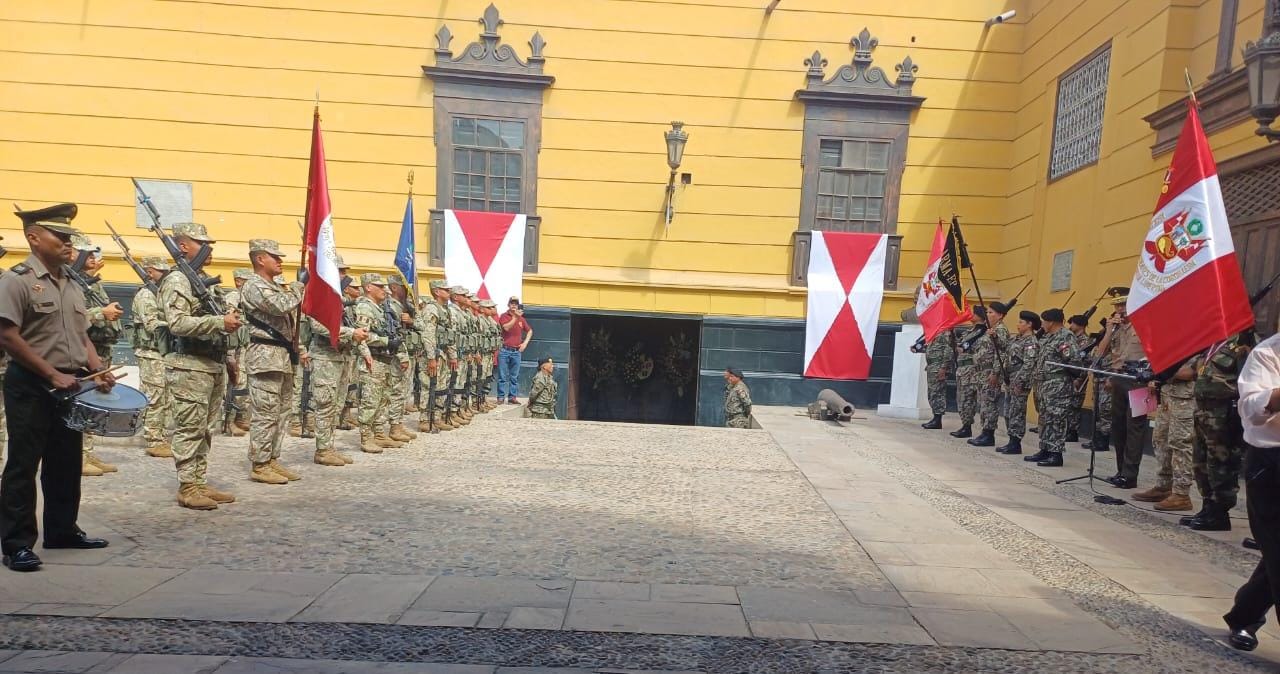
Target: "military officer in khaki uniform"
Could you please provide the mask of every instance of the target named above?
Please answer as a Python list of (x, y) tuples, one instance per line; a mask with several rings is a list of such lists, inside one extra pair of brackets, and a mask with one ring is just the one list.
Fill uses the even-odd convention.
[[(33, 211), (18, 212), (32, 255), (0, 279), (0, 347), (12, 356), (5, 378), (3, 393), (8, 414), (9, 455), (0, 478), (0, 546), (4, 565), (14, 571), (35, 571), (43, 563), (32, 549), (38, 536), (36, 479), (39, 472), (44, 499), (44, 548), (106, 548), (108, 541), (89, 537), (77, 525), (80, 496), (82, 453), (82, 434), (67, 427), (49, 390), (72, 391), (80, 387), (74, 375), (104, 369), (87, 333), (86, 301), (80, 288), (64, 275), (63, 268), (72, 253), (70, 221), (78, 211), (75, 204), (63, 204)], [(99, 378), (100, 388), (109, 388), (115, 380), (109, 371)]]
[[(234, 502), (235, 496), (209, 486), (206, 480), (207, 459), (212, 437), (211, 426), (215, 424), (221, 413), (222, 392), (227, 380), (227, 336), (241, 328), (242, 322), (235, 307), (228, 307), (225, 315), (214, 314), (197, 298), (190, 281), (184, 273), (170, 273), (165, 276), (160, 285), (160, 303), (173, 338), (172, 350), (165, 355), (166, 386), (171, 396), (175, 428), (171, 443), (179, 481), (178, 502), (183, 507), (200, 510), (213, 510), (221, 504)], [(203, 246), (215, 243), (201, 223), (180, 223), (173, 226), (173, 237), (186, 261), (193, 260)], [(221, 297), (221, 289), (208, 288), (216, 297)]]
[[(72, 236), (73, 264), (79, 261), (83, 275), (92, 283), (86, 293), (87, 315), (89, 322), (89, 337), (104, 367), (110, 368), (112, 364), (112, 348), (122, 333), (122, 326), (119, 319), (123, 316), (124, 311), (118, 303), (110, 300), (97, 274), (104, 266), (100, 248), (94, 245), (88, 237), (78, 231)], [(86, 435), (83, 442), (82, 461), (82, 474), (86, 476), (100, 476), (104, 474), (117, 472), (117, 467), (101, 460), (94, 454), (95, 444), (93, 435)]]
[[(156, 292), (148, 285), (143, 285), (134, 296), (132, 303), (133, 329), (132, 342), (139, 367), (142, 392), (147, 396), (149, 403), (144, 415), (144, 439), (147, 445), (146, 452), (150, 457), (169, 458), (173, 456), (166, 434), (167, 425), (171, 418), (171, 406), (165, 383), (163, 355), (168, 349), (169, 334)], [(142, 259), (141, 264), (149, 278), (151, 286), (157, 287), (171, 266), (163, 257), (149, 256)]]
[(356, 347), (363, 363), (358, 372), (361, 391), (359, 421), (362, 452), (379, 453), (386, 448), (400, 448), (403, 444), (379, 432), (378, 424), (386, 418), (391, 389), (395, 383), (391, 368), (400, 366), (400, 345), (394, 342), (384, 303), (387, 296), (385, 277), (377, 273), (367, 273), (360, 276), (364, 293), (355, 306), (356, 327), (366, 329), (369, 334), (368, 339)]

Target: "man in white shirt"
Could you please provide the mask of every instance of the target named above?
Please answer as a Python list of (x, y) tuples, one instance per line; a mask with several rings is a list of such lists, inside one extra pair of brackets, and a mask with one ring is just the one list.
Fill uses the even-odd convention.
[(1266, 614), (1280, 603), (1280, 333), (1259, 343), (1248, 357), (1238, 379), (1239, 400), (1238, 408), (1244, 430), (1243, 437), (1248, 446), (1244, 461), (1245, 486), (1250, 527), (1262, 553), (1262, 558), (1249, 580), (1237, 591), (1232, 609), (1223, 617), (1231, 632), (1228, 642), (1239, 650), (1253, 650), (1257, 645), (1256, 631), (1265, 623)]

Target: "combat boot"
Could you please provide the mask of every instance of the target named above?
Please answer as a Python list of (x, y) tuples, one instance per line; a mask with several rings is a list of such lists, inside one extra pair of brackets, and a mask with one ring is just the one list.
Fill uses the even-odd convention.
[(950, 433), (951, 437), (962, 438), (968, 438), (972, 437), (972, 428), (971, 424), (964, 424), (962, 427)]
[(302, 479), (301, 475), (285, 467), (276, 459), (271, 459), (267, 465), (274, 472), (290, 481), (296, 481)]
[(363, 427), (360, 429), (361, 437), (361, 443), (360, 448), (362, 452), (375, 454), (384, 452), (382, 447), (375, 441), (375, 434), (372, 429)]
[(315, 421), (311, 420), (303, 427), (302, 432), (302, 437), (315, 439), (315, 427), (314, 422)]
[(336, 450), (331, 450), (332, 455), (335, 456), (344, 462), (344, 464), (349, 465), (354, 463), (354, 459), (347, 455)]
[(161, 444), (150, 446), (146, 448), (146, 454), (149, 456), (159, 458), (171, 458), (173, 457), (171, 446), (167, 443), (161, 443)]
[(248, 434), (248, 429), (242, 428), (234, 424), (232, 424), (228, 429), (229, 432), (225, 434), (231, 437), (242, 437)]
[(82, 462), (82, 476), (91, 476), (95, 477), (104, 475), (103, 471), (95, 465), (86, 457)]
[(995, 446), (994, 429), (983, 429), (979, 436), (967, 440), (967, 443), (972, 446), (983, 447), (990, 447)]
[(937, 430), (942, 428), (942, 421), (943, 415), (939, 414), (934, 414), (931, 420), (923, 424), (922, 423), (922, 428), (929, 430)]
[(1193, 519), (1188, 526), (1192, 529), (1200, 531), (1231, 531), (1231, 524), (1229, 514), (1215, 505), (1208, 508), (1203, 515), (1198, 516)]
[(177, 495), (177, 501), (181, 507), (198, 510), (215, 510), (219, 505), (211, 498), (204, 493), (200, 486), (194, 483), (182, 483)]
[(1155, 504), (1153, 508), (1158, 511), (1188, 511), (1192, 509), (1193, 505), (1189, 497), (1185, 495), (1170, 493), (1165, 499)]
[(202, 494), (218, 504), (234, 503), (236, 499), (234, 495), (217, 489), (207, 484), (199, 485)]
[(404, 405), (403, 410), (405, 413), (409, 413), (416, 412), (417, 408), (416, 404), (411, 401), (407, 401)]
[(1171, 487), (1152, 486), (1152, 488), (1135, 493), (1130, 497), (1136, 501), (1158, 503), (1163, 501), (1172, 494)]
[(95, 455), (91, 453), (88, 456), (87, 460), (104, 473), (111, 473), (118, 472), (118, 469), (115, 465), (104, 462)]
[(1096, 433), (1090, 441), (1082, 444), (1083, 448), (1096, 452), (1107, 451), (1109, 446), (1109, 434), (1103, 433)]
[(293, 422), (290, 426), (287, 434), (291, 437), (302, 437), (302, 432), (303, 430), (301, 424), (297, 422)]
[(1019, 455), (1023, 453), (1022, 450), (1021, 438), (1010, 436), (1008, 443), (996, 450), (999, 453), (1009, 455)]
[(353, 430), (359, 427), (355, 414), (354, 408), (346, 407), (340, 416), (338, 428), (342, 430)]
[(268, 484), (280, 485), (287, 484), (289, 480), (272, 469), (269, 463), (263, 463), (259, 464), (254, 464), (250, 476), (252, 481)]
[(1065, 442), (1070, 443), (1074, 443), (1079, 442), (1078, 430), (1073, 429), (1068, 431), (1065, 438)]
[(1050, 458), (1052, 455), (1048, 452), (1042, 450), (1034, 454), (1028, 456), (1024, 456), (1023, 460), (1027, 462), (1039, 462)]
[(1179, 524), (1183, 526), (1189, 526), (1192, 522), (1208, 513), (1210, 506), (1208, 501), (1204, 501), (1202, 505), (1201, 509), (1193, 515), (1180, 517)]
[(250, 425), (248, 420), (244, 418), (235, 418), (232, 425), (237, 428), (247, 433), (250, 429)]
[(454, 425), (446, 420), (446, 415), (441, 412), (437, 412), (434, 416), (434, 424), (437, 429), (441, 431), (450, 431), (456, 428)]
[(403, 447), (403, 443), (393, 439), (387, 434), (379, 432), (374, 435), (374, 442), (381, 447), (391, 449)]
[(316, 450), (313, 458), (313, 462), (320, 465), (329, 466), (345, 466), (346, 464), (342, 457), (338, 455), (331, 449)]
[(402, 442), (408, 442), (416, 438), (416, 434), (408, 430), (401, 422), (392, 426), (391, 427), (388, 434), (391, 439)]

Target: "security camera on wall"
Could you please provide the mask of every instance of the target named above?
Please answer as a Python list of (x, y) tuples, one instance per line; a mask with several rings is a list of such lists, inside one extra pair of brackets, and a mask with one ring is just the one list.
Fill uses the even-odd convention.
[(1016, 10), (1010, 10), (986, 20), (985, 25), (989, 27), (996, 24), (1000, 24), (1010, 20), (1016, 16)]

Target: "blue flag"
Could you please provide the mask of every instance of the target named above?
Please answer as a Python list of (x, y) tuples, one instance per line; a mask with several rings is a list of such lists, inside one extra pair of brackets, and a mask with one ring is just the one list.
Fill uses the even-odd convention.
[(416, 252), (413, 213), (413, 202), (411, 194), (406, 205), (399, 242), (397, 248), (394, 262), (397, 269), (401, 272), (413, 293), (417, 293), (416, 283), (417, 279), (416, 270)]

